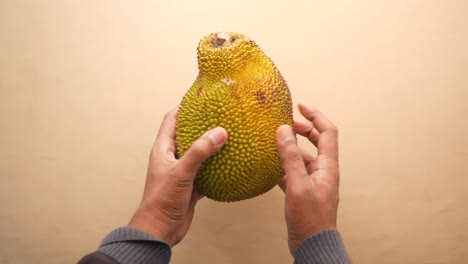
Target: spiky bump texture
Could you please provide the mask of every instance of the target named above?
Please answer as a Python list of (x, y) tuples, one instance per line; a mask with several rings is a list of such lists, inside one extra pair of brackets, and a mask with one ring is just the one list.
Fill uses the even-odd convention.
[(188, 150), (192, 143), (207, 131), (218, 126), (225, 128), (228, 133), (228, 141), (221, 150), (202, 164), (196, 176), (194, 184), (198, 192), (214, 200), (229, 202), (251, 198), (264, 193), (273, 188), (284, 174), (277, 151), (276, 140), (276, 129), (283, 124), (293, 125), (291, 95), (284, 79), (273, 63), (251, 39), (241, 33), (223, 32), (209, 34), (201, 40), (198, 47), (198, 63), (199, 73), (194, 83), (184, 97), (180, 105), (176, 125), (176, 143), (178, 155), (182, 156)]

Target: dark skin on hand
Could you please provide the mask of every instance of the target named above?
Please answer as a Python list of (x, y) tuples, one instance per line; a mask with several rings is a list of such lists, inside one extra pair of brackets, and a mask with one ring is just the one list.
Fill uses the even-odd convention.
[[(301, 122), (295, 121), (294, 127), (299, 135), (307, 138), (317, 149), (317, 155), (313, 156), (298, 147), (292, 128), (286, 125), (279, 127), (277, 131), (277, 141), (278, 151), (286, 174), (278, 184), (285, 194), (285, 217), (288, 233), (288, 243), (290, 252), (293, 256), (302, 241), (314, 234), (329, 229), (336, 229), (337, 213), (339, 198), (339, 176), (337, 130), (335, 126), (318, 110), (304, 104), (299, 104), (300, 113), (310, 122)], [(145, 231), (166, 242), (172, 247), (181, 241), (191, 225), (197, 201), (203, 197), (194, 190), (193, 182), (201, 163), (220, 150), (227, 140), (228, 135), (225, 129), (218, 127), (207, 132), (192, 144), (189, 150), (178, 160), (175, 154), (175, 127), (177, 112), (177, 108), (166, 114), (151, 152), (150, 157), (145, 187), (142, 200), (127, 226)]]

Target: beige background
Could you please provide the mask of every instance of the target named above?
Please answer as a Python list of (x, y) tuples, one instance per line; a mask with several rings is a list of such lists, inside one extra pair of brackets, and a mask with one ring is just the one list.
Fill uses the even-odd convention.
[[(339, 227), (350, 255), (356, 263), (465, 263), (468, 258), (468, 59), (468, 2), (464, 0), (332, 1), (187, 1), (128, 1), (0, 0), (0, 263), (74, 263), (83, 255), (94, 250), (102, 238), (112, 229), (126, 224), (139, 201), (143, 186), (148, 154), (163, 115), (178, 103), (197, 75), (196, 46), (203, 35), (219, 30), (240, 31), (254, 39), (275, 62), (289, 83), (294, 102), (303, 101), (317, 106), (337, 124), (340, 130), (342, 182)], [(174, 249), (173, 263), (292, 263), (286, 240), (283, 216), (283, 194), (276, 188), (264, 196), (239, 203), (225, 204), (204, 200), (199, 204), (193, 226), (184, 241)], [(313, 150), (301, 140), (301, 145)]]

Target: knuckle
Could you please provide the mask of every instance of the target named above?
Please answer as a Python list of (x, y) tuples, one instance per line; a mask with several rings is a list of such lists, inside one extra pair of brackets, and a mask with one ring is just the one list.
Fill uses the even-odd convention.
[(172, 114), (173, 116), (172, 111), (169, 111), (171, 112), (167, 112), (164, 116), (163, 119), (166, 120), (170, 119), (171, 117), (172, 119)]
[(191, 177), (188, 177), (184, 174), (188, 174), (188, 172), (182, 172), (172, 179), (174, 179), (174, 181), (172, 183), (171, 188), (172, 192), (177, 195), (186, 193), (192, 186), (192, 184)]
[(336, 135), (338, 134), (338, 129), (335, 124), (330, 123), (330, 125), (329, 129), (330, 133), (332, 133)]
[(181, 166), (175, 166), (174, 168), (170, 170), (168, 179), (171, 179), (170, 185), (171, 187), (171, 192), (175, 194), (185, 193), (188, 189), (192, 187), (193, 182), (191, 179), (194, 177), (188, 177), (188, 175), (194, 173)]
[(154, 147), (150, 150), (149, 155), (149, 159), (152, 160), (156, 158), (157, 156), (156, 149)]
[(193, 153), (193, 155), (195, 155), (198, 157), (203, 157), (207, 155), (209, 153), (211, 145), (208, 139), (202, 137), (194, 143), (191, 147), (191, 149)]
[(295, 186), (295, 188), (288, 193), (289, 198), (294, 200), (297, 201), (307, 201), (311, 198), (312, 192), (311, 186), (310, 186), (306, 184), (302, 184), (304, 185), (299, 185)]
[(289, 160), (294, 161), (302, 161), (302, 156), (297, 147), (295, 144), (289, 144), (285, 146), (285, 152), (284, 157)]

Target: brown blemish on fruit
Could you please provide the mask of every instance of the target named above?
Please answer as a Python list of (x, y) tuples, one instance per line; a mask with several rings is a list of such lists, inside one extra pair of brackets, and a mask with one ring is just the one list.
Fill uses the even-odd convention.
[(257, 91), (256, 96), (257, 101), (261, 104), (265, 104), (266, 102), (267, 97), (266, 96), (264, 92), (262, 91)]
[(203, 86), (200, 85), (197, 90), (197, 95), (200, 95), (203, 89)]

